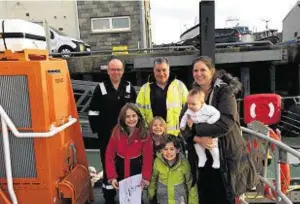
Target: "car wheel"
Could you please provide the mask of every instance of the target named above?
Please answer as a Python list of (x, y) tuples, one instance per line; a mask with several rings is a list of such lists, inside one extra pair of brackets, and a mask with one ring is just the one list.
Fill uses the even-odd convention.
[(71, 54), (69, 53), (73, 52), (73, 49), (71, 47), (67, 46), (63, 46), (59, 49), (59, 53), (63, 54), (60, 56), (63, 57), (71, 57)]

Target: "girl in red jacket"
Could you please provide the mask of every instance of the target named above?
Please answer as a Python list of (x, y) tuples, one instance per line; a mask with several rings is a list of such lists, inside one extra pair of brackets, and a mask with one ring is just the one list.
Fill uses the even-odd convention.
[(136, 106), (132, 103), (128, 103), (124, 105), (119, 114), (118, 123), (113, 130), (109, 143), (107, 147), (105, 159), (106, 166), (105, 166), (107, 174), (108, 181), (110, 181), (113, 187), (117, 189), (118, 187), (118, 181), (129, 177), (138, 174), (142, 174), (142, 179), (141, 183), (142, 187), (149, 185), (149, 180), (150, 182), (152, 168), (153, 154), (152, 139), (147, 133), (144, 120), (140, 112)]

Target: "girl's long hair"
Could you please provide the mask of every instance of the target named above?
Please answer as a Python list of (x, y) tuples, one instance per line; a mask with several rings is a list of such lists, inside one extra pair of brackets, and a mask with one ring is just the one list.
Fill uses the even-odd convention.
[(145, 126), (145, 121), (141, 113), (137, 107), (134, 103), (126, 103), (122, 108), (119, 114), (118, 120), (118, 124), (116, 126), (113, 131), (113, 135), (117, 135), (119, 139), (119, 133), (121, 132), (116, 132), (118, 129), (128, 136), (129, 136), (130, 132), (128, 127), (125, 123), (126, 116), (126, 112), (129, 108), (130, 109), (136, 113), (138, 117), (138, 121), (136, 126), (139, 130), (138, 138), (143, 140), (147, 138), (147, 130)]
[(163, 143), (165, 139), (167, 132), (167, 124), (163, 118), (159, 116), (157, 116), (153, 118), (149, 125), (149, 134), (151, 135), (152, 139), (154, 135), (152, 131), (153, 125), (155, 120), (159, 120), (163, 125), (164, 131), (163, 135), (159, 137), (160, 144), (161, 143)]

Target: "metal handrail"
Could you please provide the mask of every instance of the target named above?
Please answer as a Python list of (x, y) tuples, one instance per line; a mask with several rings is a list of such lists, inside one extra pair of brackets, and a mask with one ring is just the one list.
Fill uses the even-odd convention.
[(300, 152), (299, 152), (285, 144), (268, 136), (253, 130), (244, 127), (240, 127), (242, 131), (248, 133), (266, 141), (267, 141), (275, 145), (275, 181), (276, 187), (272, 184), (265, 178), (261, 176), (259, 176), (260, 180), (266, 184), (273, 190), (277, 193), (278, 196), (276, 200), (276, 203), (280, 203), (282, 198), (282, 201), (287, 204), (293, 204), (291, 200), (284, 194), (282, 193), (280, 185), (280, 165), (278, 161), (279, 161), (279, 150), (283, 150), (291, 154), (300, 159)]
[(159, 50), (163, 51), (175, 49), (189, 49), (192, 51), (196, 51), (198, 50), (195, 46), (191, 45), (185, 45), (183, 46), (171, 46), (161, 47), (145, 48), (127, 49), (114, 50), (110, 49), (106, 49), (91, 51), (76, 52), (60, 53), (49, 53), (50, 56), (54, 56), (71, 55), (75, 55), (100, 54), (111, 54), (115, 52), (138, 52), (151, 51), (155, 51)]
[(295, 150), (282, 142), (269, 137), (268, 136), (255, 131), (248, 128), (242, 127), (241, 126), (241, 130), (245, 132), (249, 133), (258, 137), (271, 143), (275, 145), (281, 149), (291, 154), (300, 159), (300, 152)]
[(227, 46), (242, 45), (262, 45), (260, 44), (266, 45), (264, 44), (270, 45), (274, 45), (271, 41), (267, 40), (263, 40), (265, 41), (257, 41), (241, 42), (237, 42), (221, 43), (216, 43), (216, 47)]
[(15, 136), (19, 138), (47, 138), (51, 137), (55, 135), (59, 132), (65, 129), (74, 124), (77, 120), (76, 118), (69, 117), (69, 121), (66, 123), (58, 127), (52, 126), (50, 127), (50, 131), (48, 132), (38, 132), (34, 133), (30, 132), (24, 133), (20, 133), (7, 114), (1, 105), (0, 106), (0, 112), (2, 127), (3, 144), (4, 154), (5, 166), (7, 181), (8, 190), (11, 200), (13, 204), (18, 204), (18, 201), (13, 187), (12, 170), (11, 163), (10, 146), (8, 130), (8, 126), (14, 135)]

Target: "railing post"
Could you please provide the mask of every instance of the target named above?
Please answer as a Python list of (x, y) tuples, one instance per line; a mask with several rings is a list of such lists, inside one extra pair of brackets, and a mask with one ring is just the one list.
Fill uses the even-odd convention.
[(4, 155), (6, 174), (7, 180), (7, 184), (8, 190), (11, 200), (13, 204), (18, 204), (17, 198), (15, 192), (14, 193), (13, 182), (12, 171), (11, 162), (10, 145), (8, 131), (7, 125), (5, 120), (4, 119), (4, 118), (1, 114), (2, 131), (3, 143)]
[[(279, 150), (277, 146), (276, 145), (274, 150), (275, 162), (274, 163), (275, 167), (275, 188), (277, 192), (281, 191), (281, 174), (280, 169), (279, 154)], [(281, 200), (281, 198), (282, 197), (278, 196), (276, 198), (276, 204), (279, 204)]]

